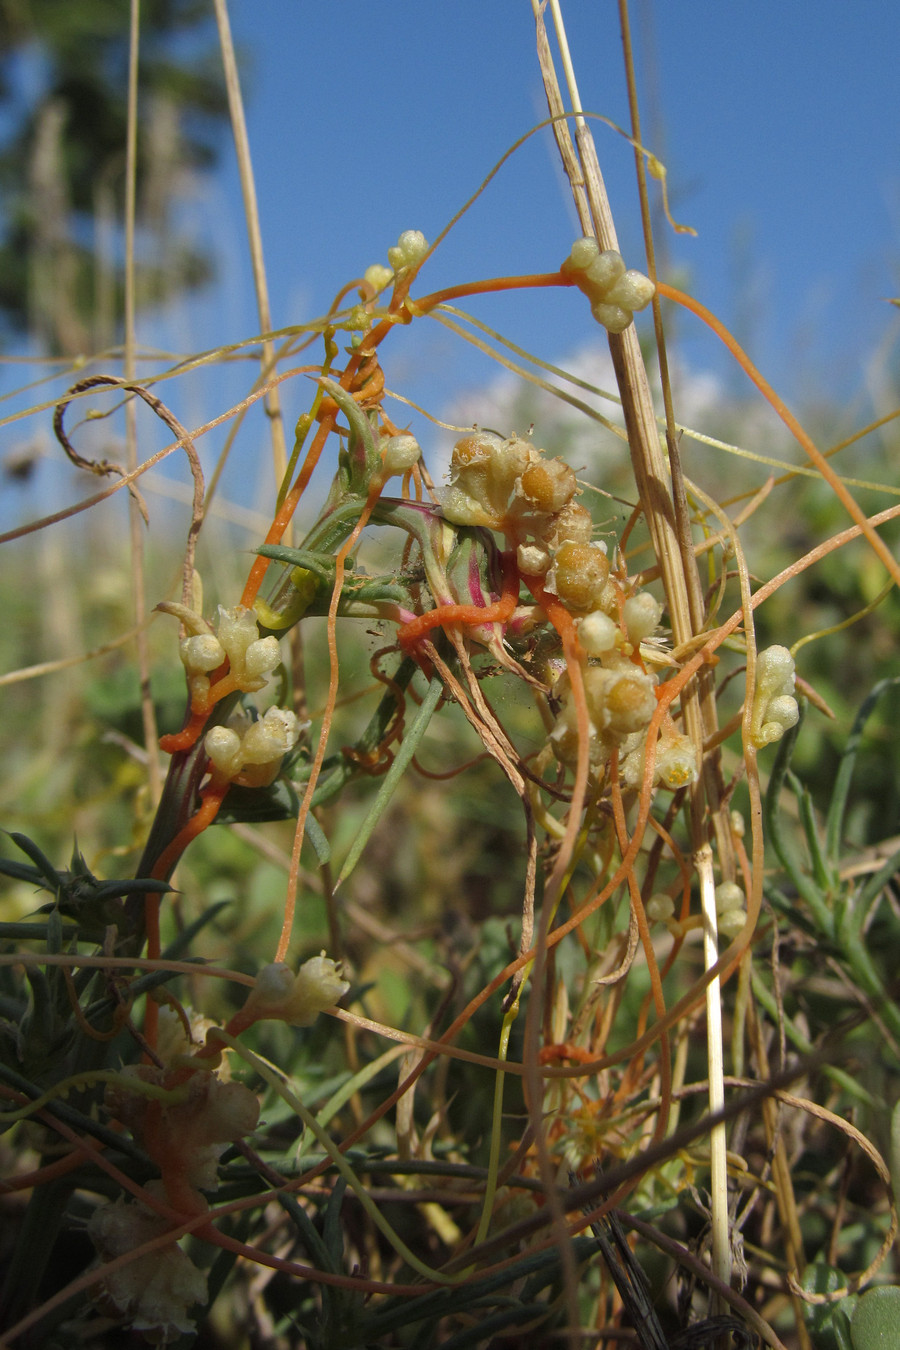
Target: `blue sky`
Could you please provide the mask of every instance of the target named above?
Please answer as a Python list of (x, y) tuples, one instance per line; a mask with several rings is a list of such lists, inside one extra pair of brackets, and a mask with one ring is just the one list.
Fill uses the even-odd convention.
[[(829, 387), (838, 373), (852, 391), (863, 362), (897, 321), (883, 298), (900, 291), (900, 90), (896, 62), (900, 41), (900, 11), (892, 0), (862, 5), (666, 1), (652, 6), (655, 91), (650, 98), (643, 62), (644, 138), (668, 164), (675, 215), (698, 229), (698, 237), (664, 235), (668, 267), (745, 337), (760, 365), (791, 383), (824, 364)], [(252, 55), (248, 111), (276, 323), (288, 323), (321, 311), (342, 281), (379, 257), (403, 228), (418, 227), (432, 239), (508, 146), (545, 114), (534, 54), (534, 27), (528, 0), (337, 1), (321, 6), (298, 0), (236, 0), (232, 19), (237, 38)], [(573, 216), (546, 133), (520, 150), (436, 256), (422, 282), (430, 288), (475, 275), (551, 268), (565, 255), (574, 230)], [(624, 125), (627, 112), (616, 8), (611, 0), (570, 0), (565, 9), (584, 105)], [(477, 309), (516, 339), (556, 357), (590, 333), (590, 319), (572, 294), (549, 306), (531, 296), (485, 302)], [(639, 262), (639, 226), (630, 147), (600, 125), (594, 131), (627, 261)], [(632, 23), (641, 48), (643, 7), (635, 4)]]
[[(884, 299), (897, 294), (900, 227), (900, 10), (895, 1), (737, 4), (713, 0), (634, 2), (632, 9), (646, 143), (666, 162), (674, 216), (698, 230), (698, 236), (659, 235), (661, 274), (685, 285), (734, 329), (765, 373), (798, 407), (824, 393), (852, 406), (860, 401), (877, 355), (894, 364), (899, 314)], [(529, 0), (231, 0), (235, 38), (248, 59), (245, 94), (275, 325), (304, 322), (323, 312), (344, 282), (384, 257), (402, 229), (419, 228), (432, 240), (510, 145), (546, 114), (534, 50), (534, 25)], [(578, 230), (549, 134), (544, 131), (518, 151), (429, 263), (419, 282), (427, 290), (479, 276), (551, 269), (560, 264)], [(224, 142), (219, 170), (187, 215), (218, 256), (221, 284), (205, 298), (189, 297), (142, 336), (180, 351), (199, 350), (251, 336), (257, 327), (232, 146)], [(495, 367), (428, 321), (394, 337), (383, 349), (387, 381), (439, 416), (497, 376)], [(543, 292), (473, 300), (468, 308), (519, 344), (554, 362), (578, 352), (599, 334), (580, 295)], [(617, 11), (613, 0), (563, 0), (584, 106), (624, 125), (628, 119)], [(631, 148), (599, 123), (594, 132), (627, 262), (641, 265), (641, 244)], [(682, 361), (693, 372), (712, 371), (742, 393), (746, 386), (696, 320), (678, 315), (671, 331)], [(247, 391), (251, 374), (233, 372), (191, 399), (180, 397), (179, 416), (194, 425)], [(302, 381), (284, 393), (289, 417), (297, 416), (309, 394)], [(245, 454), (260, 440), (252, 428), (244, 438)]]

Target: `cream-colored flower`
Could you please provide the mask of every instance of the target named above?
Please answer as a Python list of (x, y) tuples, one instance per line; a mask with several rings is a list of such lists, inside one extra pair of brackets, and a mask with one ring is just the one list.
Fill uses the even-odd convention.
[(296, 744), (302, 729), (300, 722), (291, 710), (271, 706), (262, 717), (248, 723), (246, 717), (240, 714), (227, 726), (214, 726), (205, 736), (204, 747), (214, 769), (223, 778), (238, 782), (244, 786), (266, 786), (277, 777), (283, 758)]
[(282, 1020), (293, 1026), (307, 1026), (312, 1024), (320, 1012), (335, 1005), (351, 986), (341, 975), (339, 965), (323, 953), (307, 960), (296, 974), (286, 963), (273, 963), (261, 969), (243, 1011), (241, 1020), (249, 1024), (257, 1020)]
[(795, 685), (794, 659), (787, 648), (775, 645), (760, 652), (757, 659), (756, 681), (751, 718), (750, 741), (757, 749), (781, 739), (785, 732), (799, 721), (799, 709), (793, 693)]
[(428, 251), (428, 244), (423, 233), (417, 230), (407, 230), (400, 235), (396, 246), (389, 248), (387, 252), (388, 260), (395, 272), (418, 264)]
[(575, 242), (561, 270), (570, 277), (591, 302), (592, 316), (611, 332), (621, 332), (632, 323), (634, 312), (644, 309), (655, 293), (654, 282), (636, 269), (626, 269), (621, 255), (615, 250), (601, 251), (595, 239), (586, 237)]

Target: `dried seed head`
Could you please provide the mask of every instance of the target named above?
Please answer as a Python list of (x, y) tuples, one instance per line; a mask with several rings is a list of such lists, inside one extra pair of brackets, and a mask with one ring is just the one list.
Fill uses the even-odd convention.
[(517, 563), (519, 571), (526, 576), (545, 576), (550, 567), (551, 563), (551, 556), (547, 549), (539, 544), (520, 544), (517, 548)]
[(557, 514), (572, 498), (576, 491), (575, 473), (568, 464), (560, 458), (540, 460), (529, 465), (520, 476), (520, 492), (534, 509), (551, 514)]

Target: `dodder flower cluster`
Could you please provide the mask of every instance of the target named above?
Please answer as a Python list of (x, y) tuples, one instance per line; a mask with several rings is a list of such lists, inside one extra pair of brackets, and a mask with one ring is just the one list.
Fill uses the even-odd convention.
[[(260, 637), (257, 617), (253, 611), (240, 606), (229, 609), (219, 605), (216, 629), (187, 605), (164, 601), (157, 608), (180, 619), (186, 632), (179, 645), (179, 654), (187, 676), (193, 713), (209, 713), (217, 701), (231, 693), (256, 693), (263, 689), (282, 658), (277, 637)], [(220, 778), (250, 787), (267, 786), (277, 777), (284, 756), (296, 745), (302, 727), (293, 711), (271, 706), (261, 718), (254, 720), (245, 712), (237, 712), (227, 725), (215, 725), (206, 734), (204, 745), (213, 769)]]
[(616, 250), (601, 251), (595, 239), (589, 236), (576, 241), (561, 269), (591, 301), (591, 312), (596, 321), (613, 333), (621, 333), (632, 323), (634, 311), (642, 310), (651, 300), (655, 291), (653, 281), (635, 269), (626, 269), (624, 261)]
[[(442, 495), (443, 516), (454, 524), (486, 527), (504, 534), (515, 551), (518, 572), (537, 597), (554, 597), (576, 621), (579, 643), (587, 661), (583, 680), (591, 725), (591, 763), (596, 770), (607, 761), (613, 749), (623, 747), (626, 782), (633, 786), (640, 782), (645, 731), (656, 707), (655, 677), (643, 667), (640, 644), (657, 629), (662, 610), (658, 601), (647, 592), (628, 593), (628, 584), (613, 574), (605, 543), (593, 541), (591, 514), (576, 501), (577, 485), (573, 469), (560, 458), (547, 458), (533, 444), (515, 435), (506, 439), (495, 433), (476, 431), (458, 441), (452, 453), (449, 486)], [(693, 782), (699, 769), (692, 743), (667, 723), (658, 749), (655, 782), (673, 789)], [(578, 750), (577, 718), (568, 675), (563, 673), (553, 692), (562, 705), (550, 739), (555, 754), (562, 762), (575, 762)]]

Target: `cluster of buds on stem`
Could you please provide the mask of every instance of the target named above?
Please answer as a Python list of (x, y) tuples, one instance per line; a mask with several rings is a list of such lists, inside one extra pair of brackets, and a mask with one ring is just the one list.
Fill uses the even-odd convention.
[(591, 301), (591, 312), (596, 321), (613, 333), (622, 333), (633, 321), (633, 314), (649, 305), (656, 287), (649, 278), (635, 269), (626, 269), (624, 261), (616, 250), (601, 251), (595, 238), (588, 236), (576, 241), (561, 269)]
[[(162, 602), (157, 608), (180, 619), (185, 633), (178, 648), (187, 675), (193, 714), (207, 715), (222, 698), (235, 693), (256, 693), (262, 690), (281, 661), (279, 642), (275, 636), (260, 637), (257, 615), (241, 605), (232, 609), (219, 606), (216, 628), (195, 611), (176, 602)], [(293, 711), (271, 706), (262, 717), (254, 720), (244, 710), (235, 714), (228, 725), (216, 725), (207, 733), (204, 744), (214, 775), (223, 781), (250, 787), (268, 786), (278, 775), (284, 755), (295, 747), (302, 727)], [(410, 451), (403, 446), (407, 459)]]
[[(613, 574), (605, 543), (592, 540), (593, 526), (589, 512), (576, 501), (577, 483), (571, 467), (560, 458), (548, 458), (527, 440), (475, 430), (455, 444), (451, 459), (450, 484), (440, 498), (444, 516), (454, 524), (484, 526), (502, 533), (515, 551), (518, 573), (538, 596), (553, 596), (574, 619), (581, 649), (587, 659), (582, 677), (591, 727), (591, 764), (596, 768), (607, 761), (613, 749), (624, 748), (623, 759), (632, 756), (624, 781), (631, 782), (640, 762), (647, 726), (656, 708), (655, 677), (644, 668), (640, 646), (658, 628), (663, 606), (648, 592), (629, 593), (628, 583)], [(696, 750), (672, 725), (659, 747), (655, 783), (672, 789), (694, 782), (698, 771)], [(549, 740), (556, 756), (565, 763), (575, 762), (578, 752), (578, 719), (569, 674), (562, 674), (553, 692), (562, 706)]]
[(255, 692), (261, 690), (281, 659), (278, 640), (272, 636), (260, 638), (257, 619), (253, 612), (240, 606), (231, 610), (219, 605), (218, 623), (215, 628), (198, 613), (184, 605), (174, 602), (164, 601), (157, 606), (157, 610), (178, 617), (186, 632), (180, 642), (179, 654), (186, 671), (193, 707), (209, 703), (212, 689), (210, 675), (221, 669), (227, 660), (229, 668), (229, 691)]
[(213, 769), (220, 777), (244, 787), (261, 787), (269, 785), (277, 776), (284, 756), (296, 745), (302, 727), (293, 711), (271, 706), (260, 719), (252, 720), (244, 713), (239, 713), (226, 725), (215, 726), (206, 734), (204, 745)]
[(401, 233), (396, 245), (389, 248), (387, 254), (390, 267), (380, 263), (371, 264), (366, 270), (363, 279), (373, 294), (377, 295), (405, 273), (418, 266), (427, 254), (429, 246), (422, 232), (417, 230), (408, 230)]
[(750, 741), (758, 749), (781, 739), (785, 732), (796, 724), (799, 718), (799, 708), (794, 694), (795, 682), (794, 660), (789, 650), (782, 646), (773, 646), (758, 653), (756, 672), (756, 683), (751, 714)]

